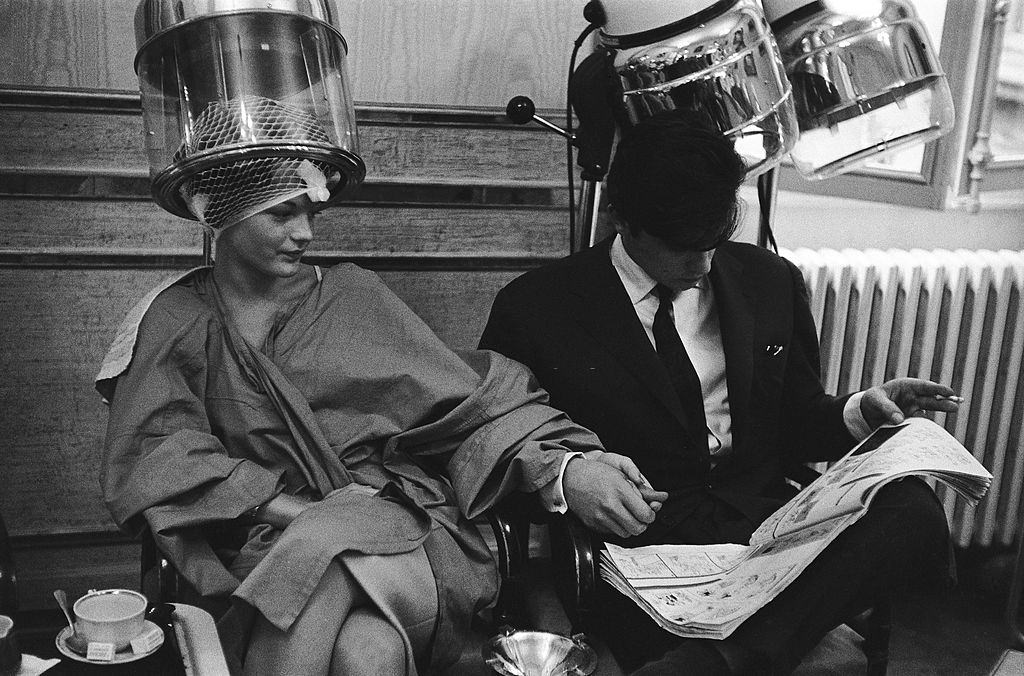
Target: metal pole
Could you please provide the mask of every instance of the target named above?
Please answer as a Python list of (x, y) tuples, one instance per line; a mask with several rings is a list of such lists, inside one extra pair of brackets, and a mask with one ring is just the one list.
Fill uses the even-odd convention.
[(577, 222), (576, 241), (569, 243), (573, 252), (595, 245), (597, 220), (598, 216), (602, 186), (601, 181), (584, 180), (582, 184)]
[(970, 166), (968, 190), (967, 208), (970, 213), (978, 213), (981, 207), (980, 194), (980, 185), (992, 156), (989, 141), (994, 110), (994, 101), (998, 80), (998, 62), (1002, 50), (1007, 18), (1011, 5), (1008, 0), (996, 0), (993, 6), (991, 18), (991, 29), (987, 52), (983, 66), (981, 102), (978, 125), (973, 146), (968, 154), (968, 161)]
[(770, 242), (772, 248), (777, 250), (772, 230), (778, 187), (778, 167), (774, 167), (758, 176), (757, 181), (760, 211), (759, 226), (757, 240), (757, 244), (764, 248), (768, 248)]

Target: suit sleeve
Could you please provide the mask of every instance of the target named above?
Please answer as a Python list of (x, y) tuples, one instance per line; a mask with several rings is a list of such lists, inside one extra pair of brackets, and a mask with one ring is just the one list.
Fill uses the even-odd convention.
[(479, 341), (479, 348), (498, 352), (532, 369), (535, 356), (535, 350), (526, 330), (529, 320), (528, 314), (513, 297), (513, 293), (507, 287), (498, 292), (493, 304), (486, 324)]
[(821, 383), (820, 356), (817, 332), (809, 304), (809, 296), (799, 269), (789, 261), (785, 261), (792, 279), (794, 324), (790, 355), (783, 388), (782, 433), (785, 440), (785, 450), (791, 462), (802, 462), (830, 460), (840, 457), (854, 445), (855, 441), (847, 429), (843, 417), (843, 408), (849, 396), (836, 397), (825, 393)]

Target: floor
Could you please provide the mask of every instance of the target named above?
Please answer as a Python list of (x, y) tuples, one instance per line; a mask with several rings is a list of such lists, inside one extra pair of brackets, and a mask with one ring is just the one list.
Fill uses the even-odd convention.
[(989, 674), (1003, 652), (1009, 645), (1009, 629), (1004, 621), (1013, 557), (1009, 552), (960, 556), (959, 562), (959, 585), (954, 591), (938, 596), (924, 596), (908, 600), (894, 611), (894, 625), (889, 673), (908, 676)]
[[(1006, 610), (1012, 561), (1010, 553), (984, 553), (980, 555), (964, 555), (959, 558), (959, 584), (956, 589), (941, 594), (921, 595), (906, 599), (894, 607), (893, 626), (888, 674), (900, 676), (984, 676), (989, 674), (1009, 645), (1009, 631), (1004, 618)], [(863, 663), (855, 651), (848, 650), (844, 652), (832, 651), (824, 662), (817, 660), (811, 670), (800, 669), (801, 675), (814, 676), (820, 674), (843, 676), (863, 673)]]
[[(1008, 552), (993, 553), (986, 552), (960, 556), (960, 583), (957, 589), (940, 595), (920, 596), (906, 600), (894, 607), (894, 623), (888, 674), (899, 676), (968, 676), (989, 674), (1009, 644), (1004, 618), (1012, 558)], [(52, 638), (63, 624), (63, 617), (57, 612), (31, 618), (32, 629), (19, 638), (23, 651), (49, 657), (53, 650)], [(831, 659), (826, 668), (816, 663), (812, 674), (863, 674), (863, 665), (856, 651), (846, 650), (840, 658)], [(463, 672), (478, 674), (483, 670), (475, 668)]]

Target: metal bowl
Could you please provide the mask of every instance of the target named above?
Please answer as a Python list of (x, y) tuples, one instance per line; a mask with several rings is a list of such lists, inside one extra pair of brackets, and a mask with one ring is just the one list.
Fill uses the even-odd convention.
[(597, 663), (596, 652), (585, 642), (585, 638), (581, 633), (568, 637), (550, 632), (517, 630), (506, 628), (483, 647), (482, 654), (485, 661), (494, 671), (505, 676), (587, 676), (595, 670)]

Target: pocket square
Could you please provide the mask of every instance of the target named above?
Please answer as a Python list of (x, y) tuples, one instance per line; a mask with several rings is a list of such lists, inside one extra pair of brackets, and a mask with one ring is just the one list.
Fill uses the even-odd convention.
[(783, 345), (775, 344), (769, 344), (765, 346), (765, 351), (768, 355), (773, 357), (779, 355), (783, 351), (784, 347)]

